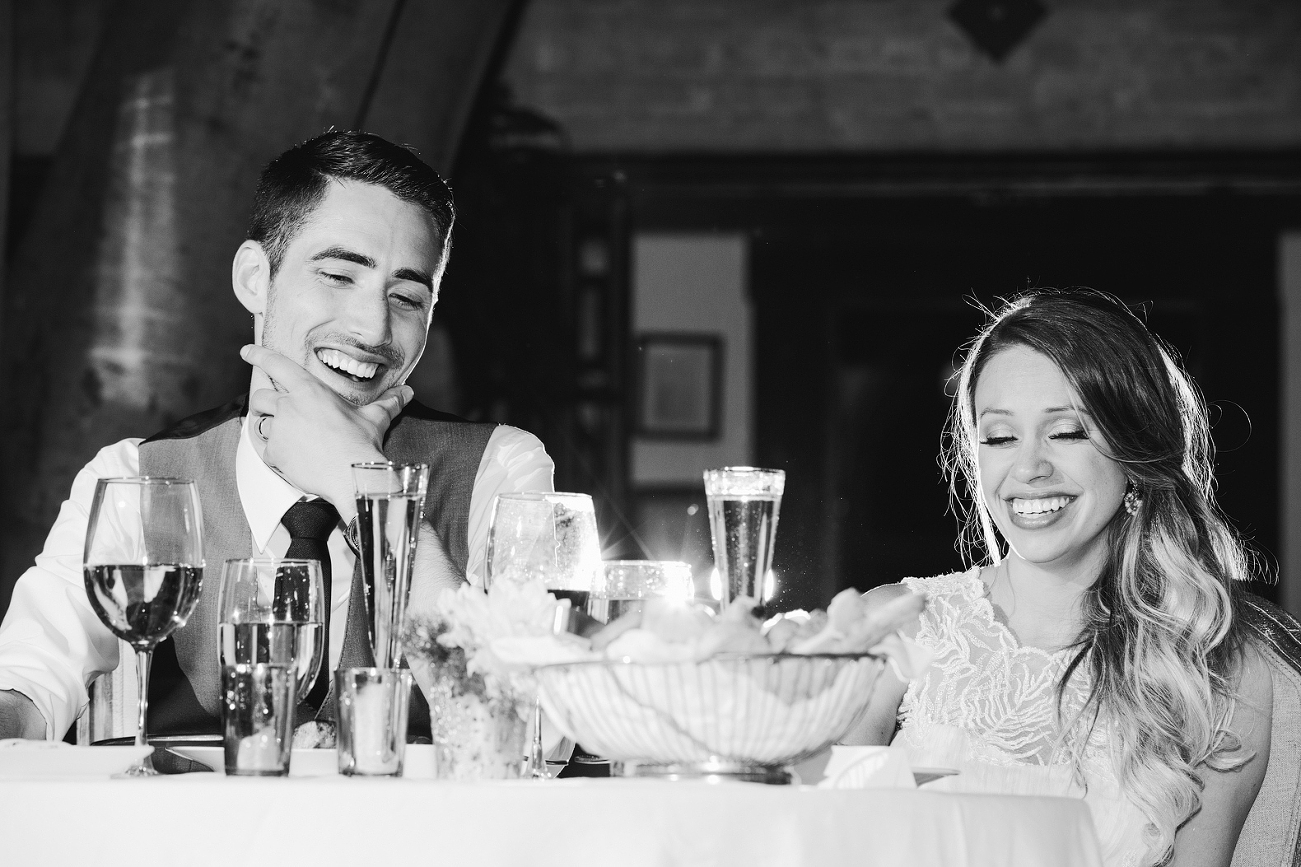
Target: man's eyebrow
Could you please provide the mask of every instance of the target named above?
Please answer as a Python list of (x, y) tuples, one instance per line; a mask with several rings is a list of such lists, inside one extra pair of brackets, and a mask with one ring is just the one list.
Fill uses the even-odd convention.
[(327, 259), (337, 259), (354, 263), (370, 268), (374, 268), (376, 263), (372, 258), (339, 246), (333, 246), (325, 249), (312, 256), (310, 260), (314, 262)]
[[(351, 262), (369, 268), (374, 268), (376, 264), (375, 260), (363, 254), (336, 245), (323, 250), (312, 256), (310, 261), (317, 261), (329, 259), (335, 259)], [(396, 279), (420, 283), (432, 292), (432, 276), (424, 272), (409, 268), (398, 268), (393, 275)]]
[(417, 282), (423, 285), (432, 292), (432, 278), (430, 274), (408, 268), (399, 268), (394, 272), (393, 276), (402, 280)]

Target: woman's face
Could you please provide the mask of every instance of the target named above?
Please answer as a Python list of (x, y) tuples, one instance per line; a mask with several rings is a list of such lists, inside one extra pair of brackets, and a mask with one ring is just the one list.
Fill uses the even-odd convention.
[(1054, 571), (1080, 572), (1095, 578), (1105, 560), (1105, 530), (1121, 507), (1127, 479), (1121, 465), (1105, 455), (1106, 445), (1061, 370), (1046, 356), (1020, 345), (998, 351), (986, 363), (973, 391), (978, 438), (977, 463), (984, 502), (1015, 557)]

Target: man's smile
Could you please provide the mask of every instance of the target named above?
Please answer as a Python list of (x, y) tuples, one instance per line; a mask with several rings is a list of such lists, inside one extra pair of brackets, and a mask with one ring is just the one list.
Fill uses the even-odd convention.
[(322, 348), (315, 351), (316, 356), (321, 363), (351, 380), (355, 382), (369, 382), (375, 379), (384, 366), (379, 362), (358, 360), (337, 349)]

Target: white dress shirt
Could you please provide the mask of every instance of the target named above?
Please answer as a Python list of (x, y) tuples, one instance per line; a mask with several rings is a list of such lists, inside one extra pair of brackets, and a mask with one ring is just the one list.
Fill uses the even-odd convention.
[[(0, 629), (0, 690), (16, 690), (31, 699), (47, 721), (46, 738), (60, 738), (80, 713), (87, 700), (86, 686), (98, 675), (118, 667), (120, 644), (91, 608), (83, 580), (82, 559), (91, 503), (98, 478), (139, 475), (139, 438), (130, 438), (104, 448), (79, 472), (36, 561), (16, 583), (8, 612)], [(467, 580), (482, 587), (486, 544), (494, 496), (500, 493), (553, 490), (553, 462), (536, 436), (509, 426), (497, 426), (488, 442), (473, 485), (468, 522)], [(285, 511), (306, 495), (272, 472), (255, 453), (246, 421), (236, 453), (237, 490), (254, 541), (249, 556), (283, 556), (289, 545), (289, 533), (279, 522)], [(333, 571), (329, 659), (336, 666), (342, 647), (355, 558), (338, 528), (327, 541)], [(205, 564), (205, 582), (220, 581), (220, 564)]]

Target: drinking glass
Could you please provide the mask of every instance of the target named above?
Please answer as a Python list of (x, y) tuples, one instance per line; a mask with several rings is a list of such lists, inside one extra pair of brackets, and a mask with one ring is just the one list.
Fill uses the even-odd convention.
[(694, 594), (694, 584), (691, 566), (683, 561), (621, 560), (605, 562), (603, 586), (592, 594), (589, 600), (587, 613), (595, 619), (608, 623), (626, 614), (642, 610), (645, 600), (653, 598), (690, 599)]
[[(588, 616), (604, 623), (609, 623), (627, 614), (642, 612), (646, 599), (659, 598), (687, 601), (694, 596), (694, 584), (692, 566), (681, 561), (617, 560), (603, 563), (604, 581), (590, 596), (587, 609)], [(582, 765), (608, 765), (609, 761), (586, 751), (577, 743), (570, 761)]]
[(757, 604), (764, 605), (765, 579), (771, 567), (780, 506), (785, 480), (785, 471), (744, 467), (727, 467), (703, 471), (704, 475), (715, 564), (719, 574), (724, 606), (739, 596), (751, 597)]
[[(538, 579), (557, 598), (569, 600), (575, 609), (584, 609), (592, 592), (600, 588), (603, 578), (599, 541), (592, 498), (587, 494), (533, 492), (498, 495), (494, 501), (486, 557), (486, 587), (497, 581), (524, 581)], [(530, 755), (531, 776), (536, 779), (550, 778), (541, 749), (541, 706), (535, 699), (533, 737)]]
[(352, 464), (358, 513), (359, 556), (367, 586), (374, 595), (369, 598), (371, 637), (376, 668), (398, 669), (402, 658), (401, 633), (409, 592), (419, 523), (427, 490), (429, 465), (377, 462)]
[[(152, 652), (158, 643), (184, 624), (200, 598), (203, 570), (202, 519), (197, 487), (193, 481), (173, 478), (129, 477), (98, 480), (91, 506), (83, 560), (85, 584), (90, 603), (104, 624), (137, 653), (138, 711), (137, 746), (147, 745), (148, 682)], [(157, 774), (148, 755), (139, 765), (125, 772), (129, 776), (151, 776)]]
[(225, 773), (229, 775), (250, 776), (285, 776), (289, 774), (295, 707), (295, 670), (292, 665), (258, 662), (222, 664), (222, 717)]
[(218, 598), (220, 665), (269, 664), (290, 667), (295, 677), (295, 702), (305, 701), (316, 681), (323, 663), (328, 640), (324, 628), (326, 602), (320, 563), (313, 559), (253, 559), (227, 559), (224, 564)]
[(335, 672), (336, 695), (338, 704), (338, 770), (343, 775), (382, 776), (401, 776), (403, 769), (412, 675), (409, 669), (342, 668)]

